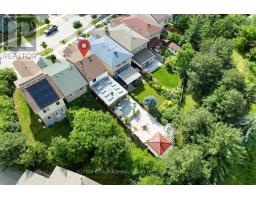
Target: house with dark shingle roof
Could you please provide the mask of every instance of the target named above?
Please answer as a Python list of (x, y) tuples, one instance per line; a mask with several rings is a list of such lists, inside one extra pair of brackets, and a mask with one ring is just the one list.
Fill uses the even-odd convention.
[(28, 60), (16, 60), (13, 64), (18, 74), (19, 79), (15, 83), (16, 87), (19, 88), (22, 94), (31, 108), (35, 114), (37, 114), (40, 118), (47, 126), (52, 125), (57, 122), (63, 120), (66, 116), (66, 106), (63, 100), (63, 95), (55, 83), (48, 74), (42, 71), (38, 65), (34, 61)]
[(64, 57), (77, 68), (80, 73), (85, 79), (89, 84), (89, 86), (91, 86), (96, 82), (101, 79), (107, 76), (108, 76), (108, 69), (107, 65), (96, 56), (90, 49), (84, 58), (81, 53), (77, 47), (73, 46), (68, 46), (64, 51)]
[(58, 60), (54, 63), (45, 58), (41, 58), (38, 63), (38, 64), (42, 69), (45, 72), (51, 77), (62, 93), (65, 99), (68, 103), (76, 99), (82, 95), (87, 91), (87, 83), (85, 80), (73, 64), (63, 59)]
[(106, 64), (91, 51), (88, 51), (87, 56), (83, 57), (80, 52), (77, 48), (73, 46), (68, 46), (64, 51), (64, 57), (75, 66), (88, 82), (91, 89), (99, 98), (101, 101), (109, 107), (113, 106), (115, 103), (126, 96), (128, 92), (117, 82), (109, 75), (111, 68)]

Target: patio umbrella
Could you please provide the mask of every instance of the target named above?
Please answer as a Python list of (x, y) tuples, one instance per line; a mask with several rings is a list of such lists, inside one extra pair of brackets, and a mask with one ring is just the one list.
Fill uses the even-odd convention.
[(171, 145), (170, 141), (164, 136), (160, 133), (159, 132), (157, 133), (148, 141), (148, 145), (156, 152), (160, 155), (162, 155)]

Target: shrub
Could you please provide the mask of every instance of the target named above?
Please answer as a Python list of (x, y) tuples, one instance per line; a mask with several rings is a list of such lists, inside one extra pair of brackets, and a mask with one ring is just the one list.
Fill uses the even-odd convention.
[(44, 20), (45, 24), (50, 24), (50, 20), (47, 18), (45, 19)]
[(55, 63), (57, 58), (56, 57), (54, 54), (50, 54), (52, 55), (47, 56), (47, 59), (51, 60), (53, 64), (54, 63)]
[(73, 27), (74, 29), (78, 29), (82, 27), (82, 23), (78, 20), (73, 22)]

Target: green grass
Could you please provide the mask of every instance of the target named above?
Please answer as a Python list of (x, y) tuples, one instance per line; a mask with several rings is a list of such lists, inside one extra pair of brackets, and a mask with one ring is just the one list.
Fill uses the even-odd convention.
[(184, 102), (182, 106), (181, 105), (181, 110), (184, 112), (186, 112), (192, 109), (196, 106), (196, 102), (194, 100), (191, 95), (186, 94), (185, 96), (184, 94)]
[(245, 58), (236, 51), (233, 51), (232, 58), (233, 63), (239, 71), (243, 74), (245, 78), (247, 83), (256, 83), (256, 64), (253, 62), (251, 62)]
[(159, 83), (165, 87), (170, 88), (175, 88), (179, 85), (180, 81), (180, 79), (178, 75), (176, 74), (172, 74), (167, 71), (164, 67), (162, 67), (158, 68), (155, 72), (154, 71), (152, 75), (159, 81)]
[(142, 103), (145, 97), (150, 96), (154, 96), (156, 98), (157, 102), (157, 108), (158, 108), (164, 103), (166, 99), (162, 96), (160, 95), (162, 94), (158, 94), (156, 90), (151, 87), (150, 86), (147, 82), (144, 82), (138, 86), (133, 92), (132, 90), (131, 96), (134, 96), (138, 101)]
[(38, 118), (31, 109), (26, 102), (20, 91), (16, 89), (13, 96), (16, 110), (21, 127), (22, 132), (30, 142), (40, 141), (41, 142), (47, 145), (49, 145), (52, 138), (55, 137), (59, 136), (68, 137), (69, 134), (71, 130), (71, 128), (68, 122), (68, 120), (62, 120), (64, 121), (58, 123), (53, 126), (45, 128), (44, 127), (38, 120)]
[(40, 53), (41, 56), (45, 56), (51, 53), (53, 50), (52, 48), (47, 48), (42, 51)]
[(96, 99), (89, 90), (85, 94), (80, 97), (69, 104), (68, 107), (72, 109), (87, 108), (93, 110), (99, 111), (101, 110), (106, 112), (107, 110), (107, 109), (103, 104), (96, 100)]

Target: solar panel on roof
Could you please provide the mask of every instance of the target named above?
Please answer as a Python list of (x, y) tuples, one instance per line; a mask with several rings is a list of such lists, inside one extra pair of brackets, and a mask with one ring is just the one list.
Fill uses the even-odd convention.
[(41, 109), (43, 109), (53, 103), (57, 101), (59, 98), (55, 91), (54, 91), (52, 87), (46, 79), (44, 79), (29, 87), (27, 89), (30, 94), (40, 108)]

